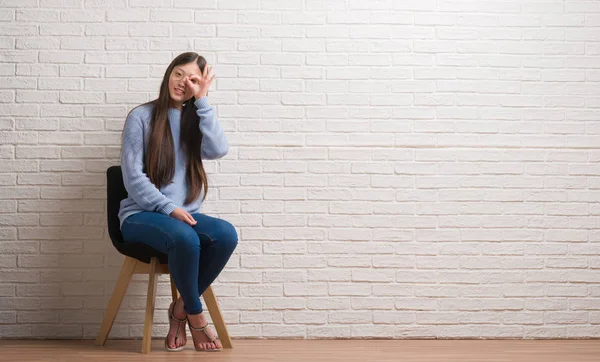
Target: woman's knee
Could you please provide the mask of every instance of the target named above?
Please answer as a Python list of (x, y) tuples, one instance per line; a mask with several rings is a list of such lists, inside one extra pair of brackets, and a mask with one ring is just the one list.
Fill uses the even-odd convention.
[(236, 230), (234, 226), (229, 222), (221, 219), (218, 226), (218, 239), (221, 244), (232, 251), (235, 249), (238, 243), (238, 235)]
[(172, 242), (174, 247), (178, 249), (185, 250), (188, 252), (199, 252), (200, 248), (200, 240), (198, 234), (194, 232), (193, 228), (184, 225), (181, 227), (177, 227), (170, 231), (172, 238)]

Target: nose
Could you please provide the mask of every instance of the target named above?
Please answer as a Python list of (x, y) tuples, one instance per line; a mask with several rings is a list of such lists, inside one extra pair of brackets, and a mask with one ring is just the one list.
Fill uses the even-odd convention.
[(180, 85), (181, 87), (185, 88), (187, 83), (187, 81), (189, 78), (190, 77), (186, 76), (182, 79), (182, 81)]

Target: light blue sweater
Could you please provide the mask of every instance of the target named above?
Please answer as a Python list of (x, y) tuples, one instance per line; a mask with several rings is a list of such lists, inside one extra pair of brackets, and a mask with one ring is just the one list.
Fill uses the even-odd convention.
[[(180, 111), (174, 108), (169, 109), (168, 116), (173, 137), (173, 143), (175, 147), (175, 160), (176, 164), (174, 177), (171, 184), (164, 186), (159, 189), (154, 185), (143, 171), (143, 161), (144, 153), (147, 149), (151, 117), (153, 105), (147, 104), (134, 108), (127, 117), (123, 133), (123, 142), (121, 154), (121, 165), (124, 184), (129, 196), (121, 201), (118, 215), (121, 228), (125, 219), (132, 214), (146, 210), (161, 213), (168, 215), (179, 206), (191, 213), (199, 212), (205, 190), (203, 189), (198, 199), (184, 206), (184, 201), (187, 195), (186, 166), (184, 155), (180, 148)], [(215, 110), (208, 102), (208, 97), (203, 97), (195, 101), (199, 120), (199, 131), (203, 133), (201, 155), (202, 160), (212, 160), (221, 158), (228, 153), (229, 145), (219, 122), (216, 118)]]

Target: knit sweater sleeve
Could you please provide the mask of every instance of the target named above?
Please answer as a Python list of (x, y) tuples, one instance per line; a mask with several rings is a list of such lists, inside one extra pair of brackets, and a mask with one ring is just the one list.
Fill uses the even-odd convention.
[(124, 184), (129, 195), (143, 210), (158, 212), (168, 215), (177, 208), (173, 201), (167, 197), (151, 182), (149, 178), (143, 170), (144, 144), (144, 134), (142, 120), (143, 112), (135, 109), (129, 114), (126, 120), (124, 129), (121, 156), (121, 166)]
[(216, 117), (216, 113), (214, 107), (210, 106), (208, 101), (208, 97), (204, 96), (194, 101), (197, 108), (197, 114), (200, 120), (199, 123), (199, 127), (202, 134), (201, 149), (201, 158), (203, 159), (212, 160), (222, 158), (228, 153), (229, 147), (229, 143), (219, 122)]

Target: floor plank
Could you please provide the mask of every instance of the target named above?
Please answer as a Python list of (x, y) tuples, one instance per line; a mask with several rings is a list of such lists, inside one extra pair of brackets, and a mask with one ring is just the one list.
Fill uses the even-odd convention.
[(233, 340), (234, 348), (214, 353), (196, 352), (189, 341), (184, 352), (164, 352), (163, 341), (155, 339), (152, 343), (152, 353), (145, 355), (141, 354), (141, 340), (109, 340), (104, 347), (95, 346), (91, 340), (0, 340), (0, 361), (27, 362), (37, 361), (86, 362), (98, 361), (109, 362), (138, 361), (150, 362), (159, 361), (196, 361), (200, 358), (214, 362), (293, 362), (298, 361), (321, 362), (372, 362), (439, 362), (443, 361), (456, 362), (542, 362), (560, 361), (595, 362), (600, 361), (600, 341), (596, 340)]

